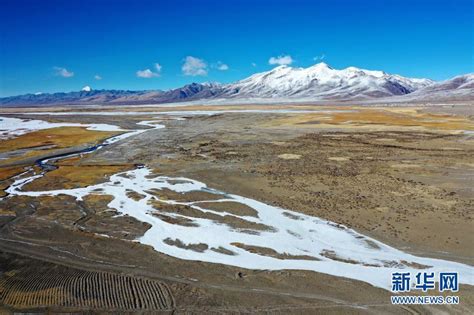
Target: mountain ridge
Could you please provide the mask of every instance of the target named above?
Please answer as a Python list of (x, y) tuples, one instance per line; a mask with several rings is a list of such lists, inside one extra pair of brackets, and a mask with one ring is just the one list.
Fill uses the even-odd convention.
[(431, 99), (435, 100), (436, 96), (446, 98), (453, 94), (456, 99), (474, 99), (474, 74), (461, 75), (449, 80), (437, 82), (429, 79), (409, 78), (394, 74), (390, 74), (383, 71), (361, 69), (354, 67), (349, 67), (340, 70), (334, 69), (325, 63), (319, 63), (306, 68), (283, 66), (276, 67), (268, 71), (257, 73), (238, 81), (226, 84), (212, 83), (192, 83), (169, 91), (156, 90), (135, 91), (125, 90), (95, 90), (87, 86), (80, 91), (67, 92), (27, 94), (0, 98), (0, 105), (7, 106), (78, 105), (127, 105), (154, 104), (206, 100), (226, 99), (235, 101), (241, 99), (263, 99), (268, 100), (281, 98), (290, 99), (308, 99), (316, 101), (354, 101), (384, 99), (402, 100)]
[(394, 95), (408, 94), (422, 87), (432, 84), (434, 81), (427, 79), (419, 79), (407, 78), (397, 75), (391, 75), (384, 72), (361, 69), (354, 67), (338, 70), (332, 68), (325, 63), (319, 63), (307, 68), (296, 68), (285, 66), (279, 66), (269, 71), (255, 74), (245, 79), (223, 86), (224, 91), (223, 95), (231, 97), (235, 96), (258, 97), (313, 97), (321, 96), (331, 99), (344, 99), (382, 97)]

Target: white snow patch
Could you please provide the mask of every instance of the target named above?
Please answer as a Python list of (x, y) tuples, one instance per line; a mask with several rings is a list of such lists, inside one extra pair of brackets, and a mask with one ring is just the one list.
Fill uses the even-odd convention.
[(36, 120), (24, 119), (5, 117), (0, 117), (0, 139), (6, 139), (11, 138), (34, 131), (53, 128), (62, 127), (87, 127), (88, 130), (103, 131), (124, 131), (119, 127), (114, 125), (106, 124), (92, 124), (70, 123), (53, 123), (41, 120)]
[[(438, 259), (418, 257), (394, 248), (335, 223), (310, 216), (276, 207), (245, 197), (211, 189), (201, 182), (187, 178), (162, 176), (154, 177), (148, 168), (140, 168), (111, 176), (108, 182), (83, 188), (33, 192), (21, 190), (24, 184), (38, 178), (38, 175), (24, 179), (19, 179), (6, 190), (11, 195), (20, 195), (35, 196), (66, 194), (80, 199), (90, 194), (107, 194), (115, 197), (107, 206), (117, 210), (123, 215), (129, 215), (143, 222), (149, 223), (151, 227), (138, 241), (153, 247), (156, 251), (182, 259), (220, 263), (244, 268), (277, 270), (282, 269), (297, 269), (314, 271), (363, 281), (385, 289), (390, 289), (392, 272), (406, 271), (419, 272), (411, 263), (429, 266), (421, 271), (431, 272), (456, 271), (460, 274), (459, 282), (474, 285), (474, 267), (462, 264)], [(222, 196), (219, 202), (232, 201), (253, 208), (259, 215), (255, 217), (234, 215), (243, 220), (268, 225), (272, 230), (256, 230), (251, 234), (210, 219), (198, 218), (175, 213), (163, 212), (152, 207), (148, 202), (158, 197), (148, 192), (152, 189), (168, 189), (178, 193), (184, 193), (194, 191), (206, 191)], [(320, 260), (290, 259), (281, 259), (249, 252), (231, 244), (236, 242), (248, 245), (270, 248), (282, 254), (311, 256)], [(196, 202), (183, 202), (167, 199), (158, 201), (168, 204), (187, 205), (196, 209), (222, 216), (230, 214), (209, 209)], [(163, 241), (167, 239), (179, 240), (185, 244), (205, 243), (209, 249), (199, 252), (174, 246)], [(152, 213), (158, 213), (190, 220), (199, 226), (185, 226), (173, 224), (163, 221)], [(127, 190), (132, 190), (146, 197), (138, 201), (127, 196)], [(210, 249), (221, 247), (231, 251), (236, 255), (227, 255)], [(332, 256), (324, 255), (324, 252), (332, 253)]]

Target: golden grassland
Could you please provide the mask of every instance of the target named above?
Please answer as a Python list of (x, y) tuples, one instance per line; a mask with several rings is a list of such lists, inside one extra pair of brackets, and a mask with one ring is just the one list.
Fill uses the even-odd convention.
[(269, 127), (288, 126), (293, 126), (312, 128), (341, 128), (345, 129), (356, 128), (383, 130), (392, 128), (413, 129), (452, 132), (467, 130), (474, 130), (474, 123), (469, 118), (444, 114), (437, 114), (423, 113), (415, 108), (361, 108), (354, 107), (352, 111), (327, 113), (309, 113), (302, 115), (293, 115), (269, 121), (265, 126)]
[[(25, 170), (21, 167), (7, 167), (5, 168), (0, 168), (0, 198), (5, 196), (6, 194), (4, 191), (10, 184), (9, 180), (10, 178), (19, 174), (23, 172)], [(3, 209), (0, 208), (0, 215), (6, 215), (3, 210)]]
[(67, 165), (62, 163), (58, 169), (48, 172), (42, 177), (25, 186), (25, 189), (30, 190), (42, 190), (46, 187), (51, 190), (58, 189), (69, 189), (83, 187), (106, 181), (108, 180), (109, 176), (124, 171), (132, 169), (134, 165)]
[(25, 170), (21, 167), (14, 166), (16, 167), (10, 167), (0, 168), (0, 181), (2, 181), (10, 178), (14, 176), (19, 174)]
[[(0, 160), (0, 197), (5, 195), (3, 190), (10, 185), (10, 178), (24, 171), (24, 166), (31, 164), (28, 160), (55, 153), (57, 149), (64, 149), (87, 144), (95, 144), (117, 134), (117, 132), (109, 132), (88, 130), (82, 127), (62, 127), (36, 131), (19, 136), (15, 138), (0, 141), (0, 153), (7, 152), (18, 151), (18, 154), (12, 156), (6, 159)], [(79, 160), (77, 159), (73, 160), (69, 159), (63, 163), (71, 163), (63, 168), (51, 172), (46, 175), (47, 179), (39, 179), (40, 184), (47, 182), (47, 186), (42, 187), (71, 188), (81, 186), (88, 185), (101, 180), (103, 178), (120, 171), (128, 169), (126, 166), (110, 166), (112, 165), (89, 167), (79, 166), (70, 164)], [(9, 166), (1, 167), (1, 165), (10, 165), (17, 162), (18, 166)]]
[(89, 144), (91, 145), (99, 143), (105, 139), (118, 134), (117, 132), (102, 131), (88, 130), (84, 127), (59, 127), (31, 132), (14, 138), (4, 140), (0, 140), (0, 153), (6, 153), (10, 152), (14, 154), (5, 159), (0, 160), (0, 167), (3, 165), (8, 166), (13, 164), (11, 163), (20, 164), (31, 163), (31, 159), (35, 159), (44, 156), (50, 155), (55, 153), (55, 151)]
[(4, 152), (22, 149), (33, 148), (38, 147), (51, 146), (55, 148), (65, 148), (79, 145), (87, 143), (96, 143), (103, 139), (110, 137), (118, 133), (116, 132), (100, 131), (88, 130), (84, 127), (58, 127), (60, 128), (55, 128), (40, 130), (21, 135), (15, 138), (0, 141), (0, 152)]

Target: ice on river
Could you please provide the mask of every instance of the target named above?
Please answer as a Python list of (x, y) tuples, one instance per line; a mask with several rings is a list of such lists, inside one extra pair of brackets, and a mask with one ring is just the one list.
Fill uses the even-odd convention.
[[(391, 272), (409, 271), (446, 272), (458, 271), (460, 282), (474, 285), (474, 268), (464, 264), (437, 259), (418, 257), (394, 248), (335, 223), (270, 205), (245, 197), (211, 189), (201, 182), (186, 178), (177, 178), (154, 175), (148, 168), (140, 168), (111, 176), (109, 181), (84, 188), (34, 192), (21, 190), (25, 183), (35, 179), (19, 179), (6, 191), (12, 195), (40, 196), (66, 194), (80, 199), (89, 194), (107, 194), (115, 197), (108, 206), (115, 209), (122, 215), (128, 215), (152, 225), (138, 241), (151, 246), (157, 251), (181, 259), (223, 264), (252, 269), (290, 269), (307, 270), (364, 281), (381, 288), (390, 289)], [(199, 191), (213, 194), (218, 199), (211, 202), (235, 202), (255, 210), (255, 215), (239, 215), (231, 211), (213, 210), (202, 201), (186, 202), (160, 197), (164, 189), (182, 194)], [(238, 228), (221, 219), (225, 216), (251, 223), (266, 225), (269, 229)], [(210, 215), (189, 215), (189, 212), (170, 211), (170, 205), (187, 206), (201, 214), (205, 213)], [(193, 223), (186, 225), (174, 224), (169, 220), (162, 220), (163, 215)], [(144, 196), (141, 200), (131, 198), (127, 195), (131, 190)], [(249, 246), (255, 248), (265, 248), (268, 252), (250, 251)], [(199, 250), (193, 249), (193, 245), (200, 244)]]

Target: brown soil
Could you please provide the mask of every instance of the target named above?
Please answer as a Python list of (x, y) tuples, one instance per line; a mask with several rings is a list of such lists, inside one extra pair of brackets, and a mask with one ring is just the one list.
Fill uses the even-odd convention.
[(280, 259), (288, 259), (311, 260), (321, 260), (318, 258), (306, 255), (293, 255), (285, 253), (279, 253), (273, 249), (259, 246), (249, 245), (244, 244), (240, 243), (232, 243), (232, 245), (245, 250), (249, 252), (259, 254), (259, 255), (272, 257)]
[(224, 202), (197, 202), (193, 204), (206, 209), (218, 211), (222, 211), (234, 214), (240, 216), (250, 216), (257, 217), (257, 211), (243, 204), (237, 202), (228, 201)]
[(151, 205), (156, 209), (158, 213), (169, 212), (167, 213), (179, 214), (187, 217), (200, 218), (211, 220), (215, 221), (216, 223), (228, 225), (230, 228), (237, 229), (241, 231), (254, 234), (260, 231), (272, 231), (272, 227), (266, 225), (245, 220), (235, 216), (231, 215), (220, 215), (208, 212), (201, 211), (197, 209), (187, 205), (172, 205), (161, 202), (156, 200), (152, 200)]
[(32, 260), (0, 252), (0, 299), (6, 307), (21, 310), (26, 310), (42, 308), (75, 311), (109, 311), (116, 310), (137, 312), (141, 310), (154, 311), (172, 311), (175, 307), (175, 301), (170, 289), (165, 283), (137, 277), (132, 277), (115, 273), (89, 271), (61, 266), (45, 262)]
[(162, 200), (171, 200), (185, 202), (192, 202), (206, 200), (216, 200), (224, 198), (222, 195), (199, 191), (183, 193), (179, 193), (168, 189), (163, 189), (159, 190), (157, 189), (153, 189), (149, 191), (146, 191)]

